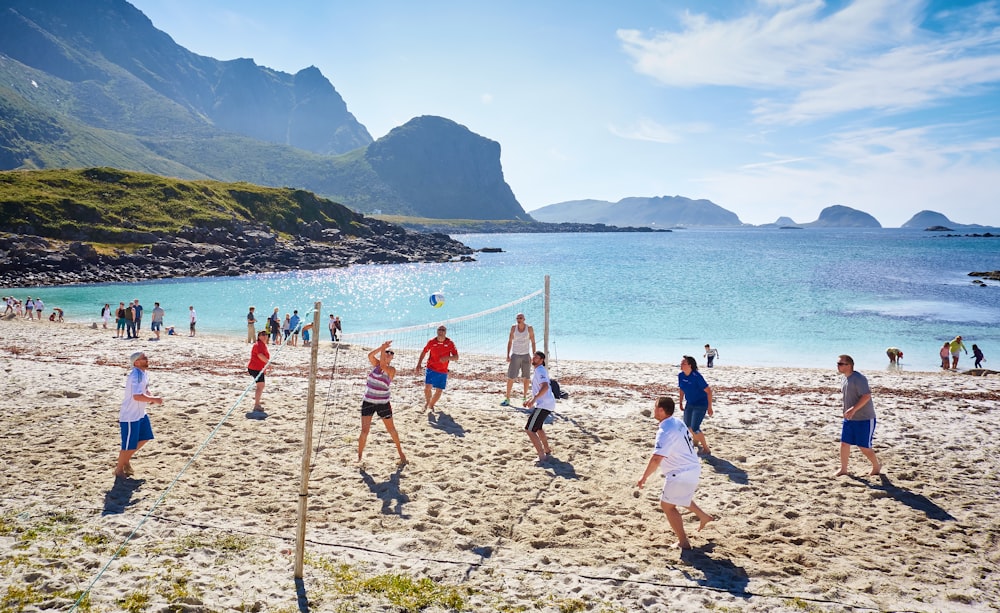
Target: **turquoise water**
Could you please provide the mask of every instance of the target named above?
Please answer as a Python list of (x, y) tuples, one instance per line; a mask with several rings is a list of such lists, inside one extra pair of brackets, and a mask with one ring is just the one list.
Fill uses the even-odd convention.
[[(461, 235), (455, 237), (472, 247), (501, 247), (505, 252), (478, 254), (476, 263), (359, 266), (343, 269), (212, 279), (194, 279), (50, 288), (18, 288), (13, 294), (42, 296), (48, 309), (59, 305), (71, 321), (96, 322), (102, 305), (138, 298), (148, 311), (157, 300), (167, 309), (166, 322), (186, 331), (187, 306), (196, 306), (200, 331), (245, 336), (245, 308), (252, 303), (263, 316), (279, 305), (282, 314), (296, 308), (305, 314), (316, 300), (322, 301), (324, 312), (340, 314), (347, 332), (368, 331), (412, 325), (475, 313), (516, 299), (543, 287), (545, 274), (551, 277), (552, 300), (550, 352), (563, 359), (619, 360), (676, 364), (684, 353), (701, 358), (706, 341), (721, 351), (718, 364), (832, 367), (839, 352), (853, 355), (860, 368), (883, 368), (888, 363), (883, 350), (892, 344), (904, 350), (904, 368), (933, 370), (937, 365), (941, 342), (961, 333), (969, 347), (976, 342), (1000, 364), (1000, 283), (974, 287), (967, 272), (1000, 269), (1000, 239), (934, 236), (918, 230), (753, 229), (688, 230), (651, 234), (583, 234)], [(431, 309), (427, 296), (440, 290), (447, 299), (443, 309)]]

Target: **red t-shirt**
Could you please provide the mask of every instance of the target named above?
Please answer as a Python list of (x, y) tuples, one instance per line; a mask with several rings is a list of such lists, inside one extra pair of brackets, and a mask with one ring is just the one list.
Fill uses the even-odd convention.
[(268, 361), (270, 357), (268, 348), (266, 342), (258, 340), (254, 345), (251, 352), (251, 356), (247, 368), (251, 370), (261, 371), (265, 368), (266, 362), (261, 360), (258, 356), (258, 354), (263, 354), (267, 357)]
[(425, 345), (424, 352), (428, 352), (427, 368), (436, 372), (443, 373), (448, 373), (449, 361), (442, 359), (448, 356), (457, 356), (458, 352), (452, 341), (448, 337), (443, 341), (438, 341), (436, 336)]

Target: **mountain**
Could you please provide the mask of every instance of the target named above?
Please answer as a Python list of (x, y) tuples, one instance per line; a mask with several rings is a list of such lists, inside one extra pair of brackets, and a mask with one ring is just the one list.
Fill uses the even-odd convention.
[(762, 224), (757, 227), (768, 228), (800, 228), (801, 226), (787, 216), (780, 216), (775, 222), (767, 224)]
[(799, 224), (806, 227), (866, 228), (882, 228), (881, 224), (870, 214), (848, 207), (841, 205), (833, 205), (822, 210), (818, 219), (812, 223)]
[(900, 227), (905, 228), (926, 229), (932, 227), (946, 227), (952, 229), (970, 229), (981, 228), (985, 227), (977, 224), (960, 224), (952, 221), (944, 215), (934, 211), (925, 210), (917, 213), (909, 220)]
[(531, 216), (538, 221), (557, 223), (562, 222), (589, 223), (593, 224), (600, 223), (619, 226), (642, 226), (666, 228), (677, 226), (743, 226), (737, 215), (707, 200), (693, 200), (681, 196), (665, 197), (628, 197), (615, 203), (597, 200), (579, 200), (553, 204), (531, 211)]
[(502, 176), (499, 145), (445, 119), (418, 118), (375, 142), (331, 84), (316, 67), (305, 68), (293, 75), (259, 66), (250, 58), (222, 61), (192, 53), (155, 28), (146, 16), (123, 0), (0, 0), (0, 170), (105, 166), (188, 179), (204, 179), (306, 189), (362, 212), (380, 212), (438, 218), (460, 214), (482, 219), (526, 217)]

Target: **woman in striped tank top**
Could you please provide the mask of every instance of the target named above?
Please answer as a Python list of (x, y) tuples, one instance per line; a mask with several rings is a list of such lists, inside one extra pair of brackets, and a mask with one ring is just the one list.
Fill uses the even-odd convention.
[(394, 357), (394, 352), (389, 349), (392, 341), (386, 341), (379, 347), (369, 352), (368, 358), (373, 367), (372, 371), (367, 375), (366, 388), (361, 409), (361, 430), (358, 443), (358, 462), (362, 462), (362, 457), (373, 415), (377, 413), (382, 420), (397, 449), (400, 465), (405, 464), (407, 460), (402, 450), (399, 437), (392, 420), (392, 410), (390, 402), (390, 384), (396, 373), (396, 369), (390, 363)]

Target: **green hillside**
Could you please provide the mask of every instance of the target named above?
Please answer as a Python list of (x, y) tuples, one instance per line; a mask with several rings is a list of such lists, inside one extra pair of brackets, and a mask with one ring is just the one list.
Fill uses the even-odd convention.
[(0, 171), (0, 231), (36, 235), (50, 238), (115, 243), (135, 242), (136, 233), (174, 234), (183, 227), (228, 228), (263, 223), (279, 233), (295, 234), (302, 224), (318, 222), (325, 228), (338, 228), (346, 235), (365, 234), (363, 217), (336, 203), (302, 190), (286, 188), (270, 188), (244, 183), (227, 183), (209, 180), (190, 181), (103, 167), (75, 170)]

